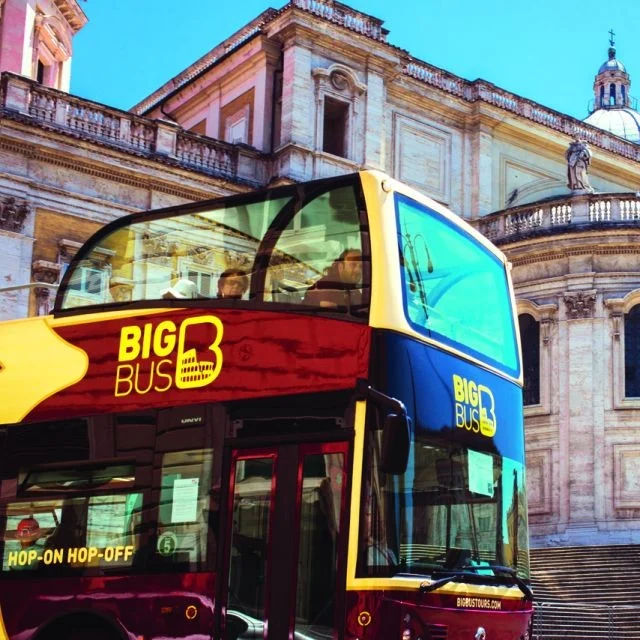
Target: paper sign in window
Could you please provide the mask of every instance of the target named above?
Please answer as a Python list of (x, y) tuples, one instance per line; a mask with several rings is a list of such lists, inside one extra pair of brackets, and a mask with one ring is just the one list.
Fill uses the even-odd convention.
[(471, 492), (492, 497), (494, 493), (493, 468), (493, 460), (492, 456), (471, 450), (468, 450), (468, 467), (469, 489)]
[(171, 519), (171, 523), (179, 523), (192, 522), (196, 520), (197, 513), (199, 480), (198, 478), (175, 478), (173, 486), (173, 493)]

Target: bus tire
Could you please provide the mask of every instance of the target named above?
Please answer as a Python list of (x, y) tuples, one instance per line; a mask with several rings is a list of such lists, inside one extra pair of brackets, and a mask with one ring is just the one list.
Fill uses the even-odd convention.
[(100, 617), (87, 614), (64, 616), (55, 620), (48, 625), (36, 636), (35, 640), (123, 640), (123, 636), (119, 633), (104, 620)]

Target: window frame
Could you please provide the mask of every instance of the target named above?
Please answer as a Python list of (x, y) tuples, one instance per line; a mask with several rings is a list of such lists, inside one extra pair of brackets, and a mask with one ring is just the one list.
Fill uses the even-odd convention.
[[(541, 388), (541, 359), (540, 355), (541, 337), (541, 323), (532, 315), (526, 312), (518, 313), (518, 320), (522, 353), (523, 394), (523, 406), (534, 406), (540, 404)], [(530, 363), (534, 366), (534, 375), (531, 380), (527, 379), (528, 370), (526, 365), (528, 365), (525, 346), (535, 348), (536, 355), (535, 362)], [(525, 328), (533, 329), (536, 335), (531, 337), (530, 345), (523, 334), (523, 328), (521, 323), (524, 318), (531, 319), (526, 321), (530, 326)], [(535, 402), (527, 402), (527, 392), (532, 390), (527, 386), (527, 382), (534, 383), (534, 389), (536, 392)]]
[[(351, 159), (350, 146), (352, 111), (352, 107), (350, 102), (342, 97), (338, 97), (329, 93), (323, 94), (322, 111), (322, 133), (321, 148), (322, 152), (347, 160)], [(327, 138), (327, 119), (328, 115), (327, 106), (327, 100), (331, 108), (336, 110), (341, 109), (341, 123), (343, 128), (341, 146), (341, 153), (327, 149), (328, 136)]]
[(625, 315), (629, 313), (633, 307), (640, 305), (640, 288), (629, 292), (622, 298), (613, 298), (605, 299), (604, 303), (608, 310), (608, 326), (611, 338), (612, 377), (611, 381), (612, 389), (613, 409), (618, 410), (640, 409), (640, 397), (626, 396), (625, 381)]
[(558, 387), (554, 380), (558, 374), (558, 359), (555, 355), (557, 350), (557, 316), (558, 304), (538, 304), (527, 299), (518, 298), (516, 304), (518, 317), (523, 314), (531, 315), (540, 325), (539, 342), (539, 404), (524, 405), (524, 418), (536, 415), (551, 415), (551, 410), (552, 387)]

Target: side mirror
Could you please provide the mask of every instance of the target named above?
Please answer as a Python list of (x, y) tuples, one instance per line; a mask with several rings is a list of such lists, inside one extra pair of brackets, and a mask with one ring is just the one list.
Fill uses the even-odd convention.
[(404, 414), (400, 414), (390, 413), (385, 418), (383, 429), (380, 468), (383, 472), (396, 475), (403, 474), (406, 470), (408, 462), (410, 443), (410, 419)]

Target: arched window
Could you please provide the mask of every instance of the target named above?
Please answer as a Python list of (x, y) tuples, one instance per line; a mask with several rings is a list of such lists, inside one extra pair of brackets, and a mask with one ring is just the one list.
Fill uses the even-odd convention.
[(636, 305), (630, 309), (628, 313), (624, 315), (625, 379), (625, 397), (640, 397), (640, 305)]
[(540, 403), (540, 325), (531, 314), (524, 314), (519, 315), (519, 326), (521, 339), (523, 358), (523, 372), (524, 384), (523, 395), (524, 405), (534, 405)]
[(603, 84), (601, 84), (600, 87), (600, 105), (598, 106), (604, 106), (605, 102), (605, 88)]
[(610, 86), (610, 92), (609, 101), (610, 105), (615, 105), (616, 103), (616, 89), (615, 84), (611, 83)]

